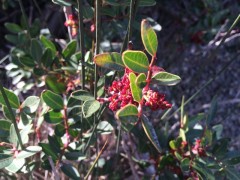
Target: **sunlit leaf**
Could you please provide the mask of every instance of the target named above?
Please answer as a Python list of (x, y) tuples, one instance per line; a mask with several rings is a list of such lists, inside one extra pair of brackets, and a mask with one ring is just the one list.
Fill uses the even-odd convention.
[(57, 94), (52, 92), (53, 91), (47, 90), (45, 91), (43, 91), (41, 97), (42, 95), (42, 98), (46, 104), (50, 107), (55, 110), (59, 110), (63, 109), (64, 106), (62, 97), (61, 96)]
[(136, 84), (136, 75), (133, 73), (131, 73), (129, 74), (130, 86), (133, 98), (135, 101), (140, 102), (142, 98), (142, 89), (139, 88)]
[(85, 117), (87, 118), (91, 116), (96, 112), (97, 112), (100, 107), (100, 103), (96, 100), (89, 100), (85, 101), (82, 107), (82, 110)]
[(159, 85), (163, 85), (170, 86), (175, 85), (181, 81), (181, 78), (179, 76), (163, 71), (162, 71), (158, 73), (153, 76), (152, 79), (157, 80), (157, 82)]
[(13, 159), (13, 155), (9, 154), (2, 154), (1, 152), (0, 157), (0, 169), (1, 169), (8, 166), (12, 163)]
[(30, 114), (36, 112), (36, 111), (38, 107), (40, 102), (40, 98), (36, 96), (30, 96), (28, 97), (27, 97), (25, 101), (21, 104), (21, 107), (25, 113)]
[[(6, 95), (11, 107), (17, 109), (19, 108), (20, 104), (18, 96), (17, 96), (11, 91), (5, 88), (4, 87), (4, 91)], [(4, 105), (5, 107), (6, 105), (6, 103), (3, 97), (2, 92), (0, 92), (0, 104)]]

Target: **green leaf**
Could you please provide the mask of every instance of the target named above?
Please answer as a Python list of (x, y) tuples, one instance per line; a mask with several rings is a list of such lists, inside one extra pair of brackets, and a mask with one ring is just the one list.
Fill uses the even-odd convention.
[(66, 175), (72, 179), (77, 180), (81, 179), (80, 178), (80, 175), (76, 168), (70, 164), (67, 164), (63, 163), (61, 167), (62, 172)]
[(135, 82), (138, 87), (142, 89), (143, 88), (146, 86), (146, 75), (144, 73), (140, 73), (137, 77)]
[(9, 166), (8, 166), (4, 168), (10, 172), (15, 173), (21, 169), (24, 165), (25, 163), (25, 159), (17, 159), (15, 158)]
[(178, 147), (177, 148), (175, 140), (171, 140), (169, 143), (169, 145), (172, 150), (176, 150)]
[[(48, 141), (51, 148), (54, 152), (59, 153), (61, 152), (61, 148), (63, 145), (62, 141), (60, 137), (56, 135), (52, 135), (54, 136), (48, 136)], [(64, 130), (65, 132), (65, 129)]]
[(73, 1), (71, 0), (52, 0), (53, 3), (63, 6), (69, 6), (73, 5)]
[(221, 160), (224, 164), (233, 165), (239, 164), (240, 162), (240, 152), (228, 152), (224, 158), (224, 160)]
[[(8, 108), (7, 107), (3, 105), (2, 107), (3, 113), (6, 118), (10, 120), (13, 119), (11, 117), (11, 113), (10, 113)], [(13, 113), (16, 117), (16, 110), (13, 109)]]
[(52, 92), (53, 91), (47, 90), (45, 91), (43, 91), (41, 97), (42, 95), (42, 98), (46, 104), (50, 107), (55, 110), (60, 110), (64, 108), (63, 100), (61, 96), (57, 94)]
[(150, 55), (155, 56), (157, 51), (158, 45), (158, 41), (157, 36), (155, 32), (151, 26), (148, 22), (147, 20), (143, 20), (141, 23), (141, 37), (145, 48)]
[(148, 70), (149, 66), (149, 62), (147, 57), (145, 53), (141, 51), (136, 51), (128, 50), (123, 53), (122, 58), (125, 65), (127, 67), (133, 71), (139, 73), (146, 73)]
[(40, 98), (36, 96), (31, 96), (27, 97), (27, 99), (22, 103), (21, 107), (23, 111), (27, 114), (30, 114), (36, 112), (36, 111), (38, 107), (40, 102)]
[(142, 90), (137, 86), (135, 82), (136, 82), (136, 75), (133, 73), (131, 73), (129, 74), (130, 86), (132, 94), (134, 100), (140, 103), (140, 102), (142, 99)]
[(79, 100), (84, 101), (90, 100), (94, 100), (94, 96), (88, 91), (83, 90), (80, 90), (72, 92), (71, 97), (72, 97)]
[(226, 169), (225, 167), (225, 171), (227, 176), (229, 180), (240, 180), (240, 172), (235, 169), (231, 167), (227, 167)]
[(215, 97), (212, 99), (210, 110), (209, 110), (206, 122), (209, 127), (210, 121), (211, 123), (216, 115), (217, 109), (217, 96), (213, 96)]
[(76, 152), (67, 152), (64, 154), (66, 158), (66, 159), (70, 160), (79, 161), (86, 159), (86, 156), (82, 153), (78, 151)]
[(163, 85), (170, 86), (175, 85), (181, 81), (181, 78), (179, 76), (163, 71), (162, 71), (158, 73), (153, 76), (152, 79), (157, 80), (157, 83), (161, 85)]
[(45, 47), (46, 48), (52, 49), (51, 50), (53, 54), (54, 55), (55, 55), (57, 50), (53, 42), (46, 38), (46, 37), (42, 35), (41, 34), (40, 39), (42, 43)]
[(45, 49), (41, 58), (41, 62), (44, 67), (47, 68), (51, 67), (53, 63), (54, 59), (53, 57), (56, 55), (53, 55), (52, 50), (49, 48), (45, 48)]
[(92, 19), (94, 16), (94, 9), (90, 6), (83, 6), (83, 10), (82, 14), (83, 12), (83, 17), (87, 19)]
[(181, 160), (180, 166), (183, 172), (184, 171), (189, 171), (190, 163), (190, 162), (189, 158), (185, 158)]
[(48, 123), (53, 124), (57, 124), (63, 122), (63, 116), (61, 112), (55, 111), (50, 111), (45, 114), (44, 115), (44, 120)]
[(76, 51), (77, 45), (77, 41), (76, 40), (72, 40), (72, 41), (68, 43), (65, 49), (63, 49), (62, 53), (65, 59), (66, 58), (67, 59), (71, 57)]
[(10, 121), (2, 119), (0, 119), (0, 138), (3, 137), (8, 137), (9, 135), (10, 128), (12, 123)]
[(147, 117), (148, 116), (143, 115), (142, 118), (142, 125), (145, 132), (147, 136), (152, 143), (159, 153), (161, 153), (161, 149), (160, 144), (158, 140), (158, 138), (154, 128), (152, 124)]
[[(18, 109), (20, 105), (19, 98), (11, 91), (5, 88), (4, 87), (4, 91), (7, 97), (11, 107), (12, 108)], [(5, 101), (1, 92), (0, 93), (0, 104), (4, 105), (5, 107), (6, 105)]]
[(24, 158), (24, 159), (34, 155), (35, 154), (41, 151), (43, 149), (39, 146), (30, 146), (28, 147), (17, 154), (16, 158), (19, 159)]
[(16, 147), (18, 147), (18, 137), (15, 129), (13, 123), (10, 127), (10, 137), (9, 141)]
[(65, 92), (66, 88), (66, 87), (65, 83), (61, 82), (58, 81), (57, 77), (53, 76), (47, 76), (45, 80), (45, 82), (48, 88), (52, 90), (54, 92), (60, 94), (64, 92)]
[(27, 56), (23, 56), (19, 57), (19, 60), (21, 64), (27, 67), (32, 68), (36, 66), (34, 59), (32, 57), (25, 55)]
[(203, 179), (214, 180), (215, 180), (215, 178), (212, 173), (208, 168), (203, 166), (201, 163), (197, 162), (193, 162), (192, 165), (193, 169), (194, 169), (199, 173), (204, 176), (206, 177)]
[(11, 164), (13, 160), (13, 156), (9, 154), (4, 154), (0, 153), (0, 169), (1, 169), (10, 165)]
[(114, 70), (119, 71), (121, 71), (125, 69), (125, 67), (122, 61), (122, 59), (121, 54), (120, 54), (116, 52), (111, 52), (113, 53), (107, 53), (99, 54), (94, 57), (94, 61), (98, 66)]
[(96, 100), (88, 100), (84, 102), (82, 108), (83, 114), (85, 118), (87, 118), (91, 116), (96, 112), (97, 112), (100, 107), (100, 103)]
[(33, 39), (32, 38), (30, 47), (31, 51), (31, 55), (36, 62), (40, 61), (40, 60), (42, 56), (42, 47), (40, 43), (37, 39)]
[(103, 134), (101, 135), (105, 134), (109, 134), (112, 133), (114, 129), (113, 130), (113, 126), (108, 122), (106, 121), (102, 121), (98, 124), (97, 129), (98, 133)]
[(38, 144), (42, 147), (42, 151), (48, 156), (50, 156), (54, 159), (52, 160), (57, 160), (58, 159), (57, 152), (54, 152), (50, 146), (49, 144), (44, 143), (40, 143)]
[(121, 124), (124, 130), (129, 131), (132, 129), (137, 122), (138, 120), (138, 110), (136, 106), (132, 104), (129, 104), (125, 106), (124, 107), (117, 111), (116, 115), (117, 119), (121, 121)]
[(10, 31), (12, 33), (16, 33), (16, 34), (22, 31), (23, 30), (18, 24), (12, 23), (5, 23), (4, 25), (8, 31)]

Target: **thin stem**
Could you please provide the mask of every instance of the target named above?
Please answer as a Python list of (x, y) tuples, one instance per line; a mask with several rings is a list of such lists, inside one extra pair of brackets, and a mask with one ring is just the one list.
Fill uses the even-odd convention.
[(2, 85), (2, 83), (0, 83), (0, 90), (2, 94), (2, 96), (5, 102), (7, 107), (10, 114), (10, 116), (11, 120), (14, 125), (15, 130), (16, 132), (20, 147), (22, 148), (20, 149), (24, 149), (24, 148), (20, 134), (17, 124), (15, 117), (15, 116), (12, 109), (6, 94), (4, 89)]
[(23, 0), (18, 0), (20, 7), (23, 17), (24, 21), (25, 22), (29, 37), (31, 38), (30, 29), (27, 18), (24, 7), (22, 1)]
[[(217, 72), (215, 76), (210, 79), (197, 91), (186, 101), (185, 101), (183, 105), (185, 106), (187, 104), (199, 94), (200, 94), (200, 92), (204, 89), (220, 75), (231, 65), (231, 63), (235, 61), (239, 55), (239, 53), (238, 53), (222, 68), (218, 73)], [(181, 108), (180, 106), (177, 110), (172, 113), (172, 114), (168, 117), (164, 119), (168, 120), (174, 116)]]
[(81, 77), (82, 89), (85, 89), (85, 71), (84, 60), (85, 56), (84, 39), (84, 35), (83, 18), (83, 13), (82, 13), (83, 11), (82, 0), (77, 0), (78, 6), (78, 21), (79, 27), (78, 25), (79, 29), (78, 28), (79, 36), (79, 45), (82, 56), (81, 61)]
[(33, 0), (33, 2), (37, 9), (40, 15), (41, 16), (42, 16), (42, 12), (36, 0)]

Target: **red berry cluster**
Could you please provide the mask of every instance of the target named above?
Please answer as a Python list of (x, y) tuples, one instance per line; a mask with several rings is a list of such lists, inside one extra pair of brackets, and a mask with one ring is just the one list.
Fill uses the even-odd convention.
[(117, 80), (113, 81), (112, 86), (111, 85), (108, 89), (108, 92), (110, 96), (108, 99), (109, 103), (109, 108), (113, 111), (115, 111), (127, 105), (128, 104), (133, 104), (138, 105), (138, 103), (134, 101), (132, 95), (130, 87), (130, 82), (128, 76), (130, 72), (130, 70), (126, 69), (125, 72), (124, 76), (119, 80)]
[(71, 34), (72, 36), (76, 36), (77, 34), (78, 25), (78, 21), (76, 16), (72, 14), (70, 14), (69, 16), (68, 14), (68, 18), (65, 22), (64, 25), (67, 27), (71, 27)]
[(148, 90), (148, 92), (147, 90), (145, 94), (144, 92), (145, 106), (146, 106), (150, 107), (152, 110), (156, 110), (160, 109), (164, 110), (172, 107), (172, 106), (169, 102), (165, 100), (165, 95), (154, 91), (152, 90)]
[(199, 139), (198, 138), (195, 142), (195, 144), (192, 148), (192, 153), (200, 156), (205, 156), (206, 154), (204, 149), (201, 144), (201, 140)]

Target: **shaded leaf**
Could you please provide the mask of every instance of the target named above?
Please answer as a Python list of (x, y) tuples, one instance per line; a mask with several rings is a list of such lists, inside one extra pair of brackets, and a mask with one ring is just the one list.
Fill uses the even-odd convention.
[(31, 55), (36, 62), (40, 61), (40, 60), (42, 56), (42, 49), (41, 45), (37, 39), (33, 39), (32, 38), (30, 47), (31, 51)]
[(63, 163), (61, 167), (62, 172), (69, 177), (75, 180), (79, 180), (80, 179), (80, 175), (76, 168), (70, 164), (67, 164)]
[(35, 154), (41, 151), (43, 149), (39, 146), (29, 146), (17, 154), (16, 158), (18, 159), (23, 158), (24, 158), (24, 159), (34, 155)]
[(41, 97), (42, 95), (42, 98), (46, 104), (50, 107), (55, 110), (59, 110), (63, 109), (64, 106), (62, 97), (61, 96), (57, 94), (52, 92), (53, 91), (47, 90), (45, 91), (43, 91)]
[(71, 97), (72, 97), (79, 100), (84, 101), (90, 100), (94, 100), (94, 96), (88, 91), (83, 90), (80, 90), (72, 92)]
[(25, 113), (30, 114), (36, 112), (36, 111), (38, 107), (40, 102), (40, 98), (36, 96), (31, 96), (27, 97), (27, 99), (22, 103), (21, 107)]
[(145, 132), (147, 136), (152, 143), (159, 153), (161, 153), (161, 149), (160, 144), (158, 140), (158, 138), (154, 128), (152, 124), (149, 120), (144, 114), (142, 117), (142, 125)]
[(58, 159), (57, 152), (54, 152), (51, 148), (49, 144), (44, 143), (40, 143), (38, 144), (42, 147), (42, 151), (48, 156), (51, 156), (53, 160), (57, 160)]
[(4, 154), (0, 153), (0, 169), (1, 169), (8, 166), (12, 163), (13, 159), (13, 155), (9, 154)]
[(27, 67), (32, 68), (36, 66), (35, 62), (33, 58), (29, 56), (23, 56), (19, 57), (19, 60), (21, 64)]
[(122, 59), (121, 54), (120, 54), (116, 52), (111, 52), (113, 53), (107, 53), (99, 54), (94, 57), (94, 62), (99, 66), (110, 69), (118, 71), (120, 71), (124, 70), (125, 67), (122, 61)]
[(209, 110), (206, 122), (209, 127), (210, 121), (211, 123), (216, 115), (217, 109), (217, 96), (213, 96), (215, 97), (212, 99), (210, 110)]
[(69, 42), (66, 47), (67, 48), (63, 49), (62, 53), (64, 57), (65, 59), (66, 57), (66, 59), (71, 57), (76, 51), (77, 46), (77, 42), (78, 41), (74, 40), (70, 42)]
[(189, 158), (185, 158), (181, 160), (180, 166), (183, 172), (184, 171), (188, 171), (190, 166), (190, 159)]
[(52, 49), (51, 50), (53, 54), (54, 55), (55, 55), (57, 50), (53, 42), (46, 38), (46, 37), (42, 35), (41, 34), (40, 39), (42, 43), (45, 47), (46, 48)]
[(9, 22), (5, 23), (4, 25), (8, 31), (10, 31), (12, 33), (18, 33), (22, 31), (23, 30), (18, 24), (12, 23), (7, 23)]
[(52, 90), (54, 92), (59, 94), (63, 93), (66, 89), (66, 87), (65, 83), (61, 82), (58, 82), (60, 81), (56, 78), (58, 77), (52, 76), (47, 76), (45, 80), (45, 82), (48, 88)]
[[(5, 88), (4, 87), (4, 91), (10, 104), (11, 108), (13, 108), (18, 109), (20, 105), (19, 99), (18, 96), (17, 96), (11, 91)], [(2, 92), (0, 92), (0, 104), (4, 105), (5, 107), (6, 105), (6, 104), (2, 94)]]
[(114, 131), (113, 127), (109, 122), (105, 121), (102, 121), (98, 124), (97, 129), (98, 133), (103, 134), (107, 134), (112, 133), (113, 129)]
[(240, 172), (235, 169), (231, 167), (227, 167), (226, 169), (225, 167), (225, 171), (227, 176), (229, 180), (240, 180)]
[(161, 85), (163, 85), (170, 86), (175, 85), (181, 81), (181, 78), (179, 76), (163, 71), (161, 72), (160, 72), (156, 74), (151, 78), (158, 81), (156, 82)]
[(141, 37), (145, 48), (150, 55), (155, 56), (156, 52), (157, 52), (158, 44), (157, 36), (155, 32), (151, 26), (148, 22), (147, 20), (143, 20), (141, 23)]
[(148, 70), (149, 66), (149, 62), (147, 57), (145, 53), (141, 51), (137, 51), (127, 50), (126, 52), (125, 50), (122, 56), (123, 61), (126, 67), (127, 67), (133, 71), (139, 73), (146, 73)]
[(70, 160), (79, 161), (86, 159), (86, 156), (82, 153), (78, 151), (79, 152), (67, 152), (64, 154), (66, 158), (66, 159)]
[(44, 115), (44, 120), (49, 123), (52, 124), (57, 124), (63, 122), (63, 116), (61, 112), (57, 111), (50, 111), (45, 114)]
[(10, 121), (2, 119), (0, 119), (0, 138), (3, 137), (8, 137), (9, 135), (10, 128), (12, 123)]

